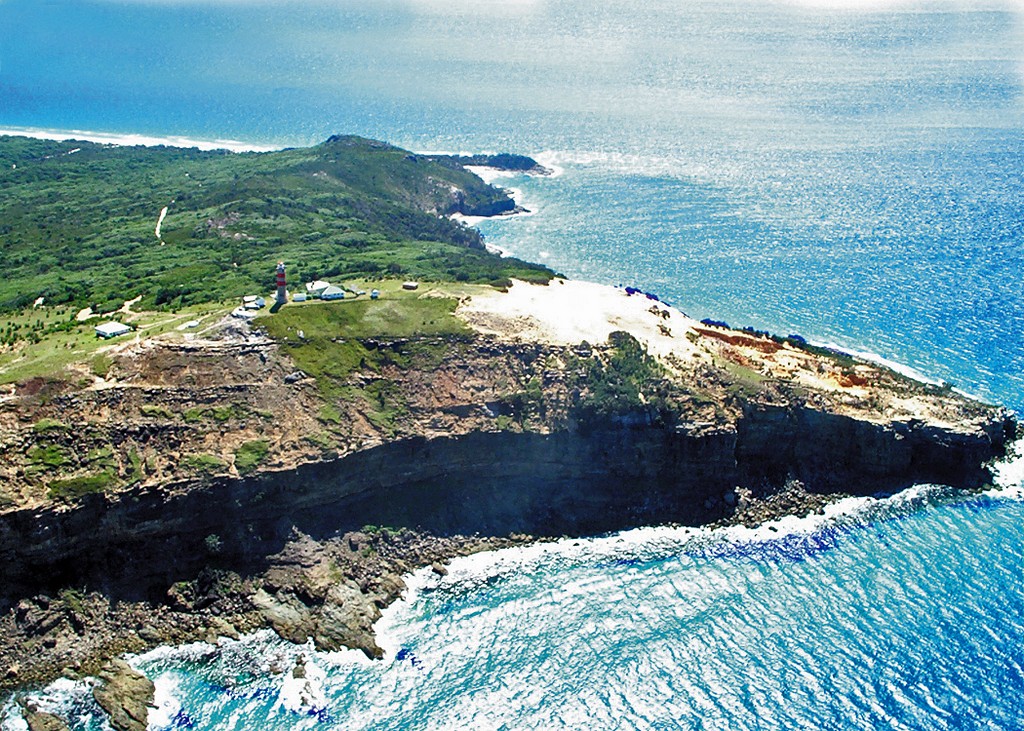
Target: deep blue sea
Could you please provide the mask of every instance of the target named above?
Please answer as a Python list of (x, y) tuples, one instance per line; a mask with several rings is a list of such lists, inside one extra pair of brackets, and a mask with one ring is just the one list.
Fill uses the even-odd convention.
[[(421, 151), (508, 151), (533, 155), (557, 171), (553, 177), (504, 177), (533, 215), (480, 223), (489, 242), (570, 276), (652, 290), (687, 312), (874, 354), (1014, 409), (1024, 408), (1024, 2), (859, 0), (311, 0), (0, 0), (0, 129), (237, 142), (242, 147), (306, 145), (336, 133), (358, 133)], [(298, 688), (270, 666), (287, 667), (299, 650), (260, 635), (216, 648), (201, 645), (132, 660), (158, 681), (162, 705), (152, 728), (797, 729), (1024, 729), (1024, 510), (1018, 492), (949, 503), (927, 488), (896, 505), (849, 504), (846, 516), (749, 535), (653, 530), (460, 561), (445, 580), (416, 576), (408, 600), (388, 612), (380, 630), (389, 657), (381, 663), (302, 650), (310, 660), (311, 688)], [(48, 691), (42, 702), (76, 710), (79, 730), (101, 728), (80, 684)], [(0, 729), (22, 728), (7, 705)]]

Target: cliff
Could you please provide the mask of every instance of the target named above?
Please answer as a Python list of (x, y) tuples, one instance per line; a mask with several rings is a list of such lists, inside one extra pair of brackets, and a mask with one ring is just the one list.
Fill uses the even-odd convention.
[(841, 495), (892, 492), (921, 481), (975, 489), (990, 480), (985, 464), (1002, 454), (1016, 427), (1011, 414), (868, 363), (787, 340), (704, 325), (642, 295), (558, 279), (548, 286), (516, 283), (507, 294), (480, 287), (445, 285), (410, 293), (389, 289), (390, 301), (292, 305), (249, 326), (227, 318), (194, 336), (171, 335), (111, 347), (102, 376), (82, 364), (58, 377), (21, 382), (0, 401), (3, 509), (0, 515), (0, 625), (9, 686), (49, 676), (69, 667), (91, 672), (113, 652), (267, 626), (298, 642), (311, 635), (321, 647), (353, 646), (378, 654), (371, 627), (381, 608), (400, 594), (402, 573), (458, 554), (547, 537), (593, 534), (648, 524), (756, 523), (783, 513), (806, 513)]

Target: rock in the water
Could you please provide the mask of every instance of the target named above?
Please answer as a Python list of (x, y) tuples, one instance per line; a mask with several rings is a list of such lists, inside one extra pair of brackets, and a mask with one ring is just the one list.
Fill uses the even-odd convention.
[(33, 703), (20, 700), (18, 702), (22, 710), (22, 716), (27, 724), (30, 731), (69, 731), (69, 727), (65, 721), (59, 717), (45, 712), (39, 711)]
[(431, 564), (431, 569), (433, 572), (435, 574), (442, 577), (448, 575), (448, 569), (441, 563), (436, 561)]
[(319, 649), (334, 650), (348, 647), (362, 650), (370, 659), (383, 657), (383, 651), (376, 643), (372, 628), (373, 624), (380, 616), (380, 610), (351, 582), (344, 582), (331, 587), (316, 618), (317, 625), (314, 640)]
[(102, 683), (93, 689), (93, 697), (108, 715), (112, 726), (119, 731), (146, 731), (149, 708), (153, 707), (155, 688), (153, 683), (147, 678), (133, 669), (124, 660), (116, 659), (108, 663), (98, 675)]

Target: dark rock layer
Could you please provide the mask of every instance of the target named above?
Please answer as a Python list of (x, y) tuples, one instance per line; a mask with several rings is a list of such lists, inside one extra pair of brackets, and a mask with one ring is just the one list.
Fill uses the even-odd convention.
[(809, 492), (865, 494), (895, 491), (914, 483), (935, 482), (963, 488), (978, 487), (990, 479), (983, 463), (1002, 454), (1015, 426), (1010, 418), (992, 420), (985, 428), (965, 433), (919, 422), (876, 424), (822, 411), (750, 405), (734, 427), (699, 428), (646, 426), (617, 426), (552, 434), (477, 432), (458, 437), (405, 439), (334, 460), (252, 477), (88, 497), (72, 508), (19, 511), (0, 516), (0, 581), (5, 609), (25, 596), (66, 586), (84, 586), (121, 599), (161, 600), (168, 586), (212, 564), (244, 573), (261, 571), (297, 530), (318, 541), (370, 524), (410, 528), (438, 535), (477, 534), (496, 536), (523, 533), (535, 536), (586, 535), (657, 523), (707, 524), (727, 517), (736, 507), (727, 497), (736, 486), (764, 495), (799, 480)]

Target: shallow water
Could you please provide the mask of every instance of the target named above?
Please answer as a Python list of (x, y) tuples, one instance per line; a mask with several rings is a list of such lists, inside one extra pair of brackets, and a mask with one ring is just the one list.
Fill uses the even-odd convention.
[[(0, 0), (0, 126), (237, 141), (258, 146), (309, 144), (336, 132), (359, 133), (419, 150), (510, 151), (534, 155), (561, 173), (549, 178), (504, 177), (535, 215), (479, 224), (491, 243), (576, 277), (651, 289), (689, 313), (872, 352), (1012, 407), (1024, 406), (1024, 184), (1024, 7), (1018, 2), (648, 2), (434, 0), (267, 3), (223, 0), (52, 2)], [(419, 577), (420, 591), (388, 613), (382, 632), (392, 651), (384, 663), (369, 664), (352, 655), (311, 657), (325, 673), (318, 710), (288, 710), (302, 688), (281, 692), (282, 677), (265, 668), (277, 654), (286, 668), (298, 650), (261, 636), (212, 652), (203, 646), (136, 659), (161, 685), (163, 728), (292, 728), (799, 728), (1020, 728), (1022, 517), (1018, 499), (980, 498), (865, 514), (812, 529), (781, 526), (771, 541), (653, 531), (459, 562), (445, 581)], [(82, 688), (63, 686), (52, 698), (83, 715), (78, 728), (101, 728)]]

